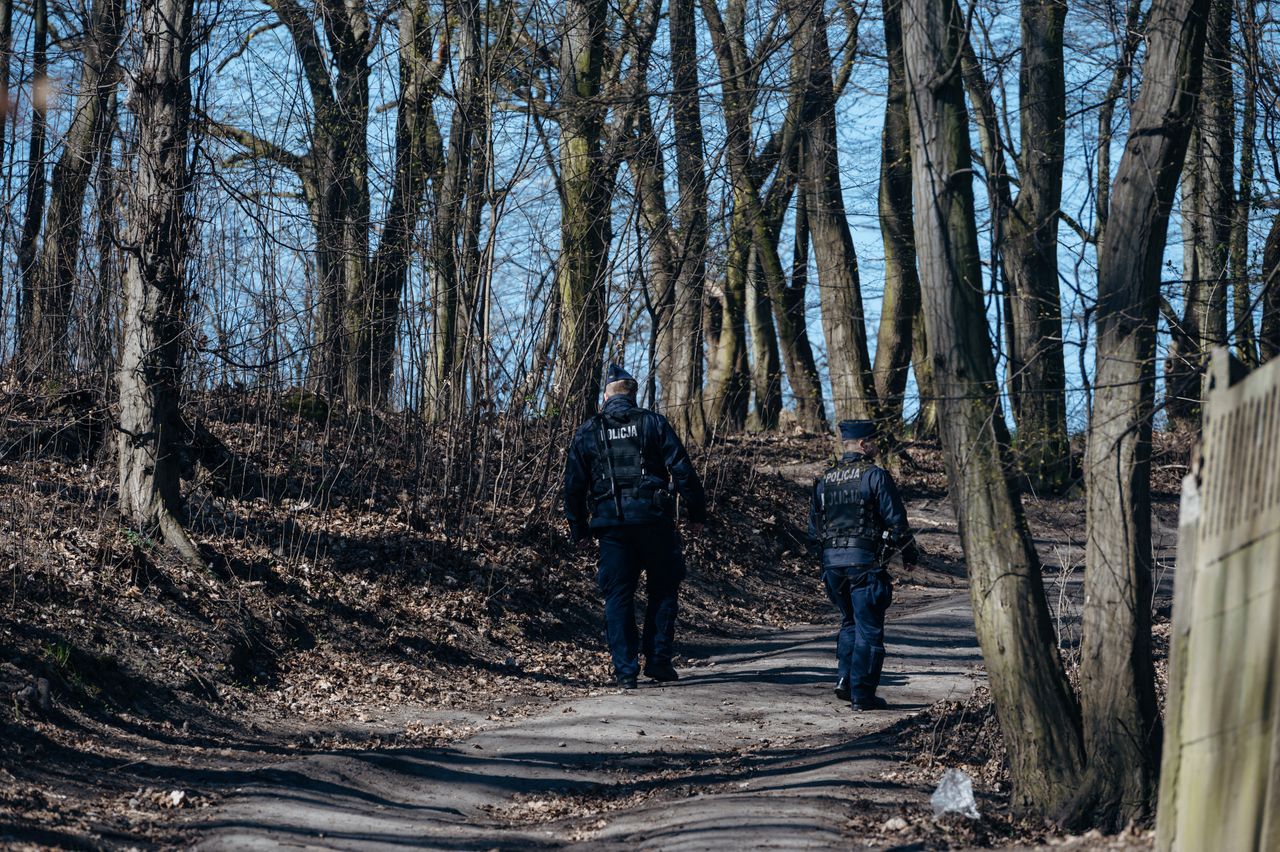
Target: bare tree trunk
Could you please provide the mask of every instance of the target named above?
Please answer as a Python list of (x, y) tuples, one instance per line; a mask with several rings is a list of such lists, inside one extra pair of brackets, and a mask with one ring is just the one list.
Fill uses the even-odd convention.
[(190, 116), (190, 67), (193, 0), (142, 0), (140, 11), (141, 56), (131, 99), (139, 135), (134, 183), (125, 230), (125, 336), (118, 386), (120, 398), (119, 489), (122, 514), (140, 530), (159, 528), (166, 541), (192, 563), (202, 563), (199, 553), (176, 519), (182, 504), (179, 483), (181, 446), (185, 434), (178, 406), (181, 390), (184, 290), (187, 219), (184, 211), (190, 180), (187, 148)]
[(1280, 356), (1280, 213), (1273, 218), (1264, 249), (1262, 272), (1262, 311), (1259, 338), (1259, 359), (1262, 364)]
[(1239, 26), (1243, 49), (1240, 65), (1243, 93), (1239, 177), (1232, 213), (1230, 261), (1230, 274), (1232, 281), (1232, 322), (1238, 358), (1252, 369), (1259, 364), (1253, 316), (1253, 296), (1250, 285), (1249, 262), (1249, 219), (1253, 204), (1253, 186), (1255, 167), (1255, 138), (1257, 130), (1257, 104), (1260, 69), (1259, 36), (1255, 0), (1244, 0), (1241, 4), (1242, 19)]
[[(750, 337), (750, 367), (752, 390), (752, 402), (747, 424), (750, 429), (766, 431), (777, 428), (782, 407), (782, 371), (776, 331), (773, 320), (772, 305), (755, 248), (748, 248), (746, 253), (745, 282), (747, 323)], [(740, 239), (749, 240), (750, 234), (744, 234)]]
[(1016, 809), (1049, 814), (1069, 798), (1083, 767), (1077, 707), (1059, 658), (1037, 558), (1020, 504), (1011, 491), (1005, 472), (1008, 438), (999, 404), (994, 360), (985, 315), (970, 166), (969, 124), (957, 62), (965, 32), (965, 20), (954, 0), (904, 0), (902, 13), (906, 66), (910, 95), (915, 235), (920, 264), (924, 312), (939, 394), (939, 417), (949, 482), (969, 571), (975, 623), (1008, 756)]
[[(721, 73), (726, 132), (727, 164), (734, 197), (734, 213), (748, 230), (773, 311), (782, 358), (797, 405), (797, 416), (804, 428), (820, 430), (825, 423), (822, 389), (805, 325), (803, 293), (789, 287), (779, 256), (776, 230), (771, 227), (770, 205), (760, 198), (761, 181), (775, 168), (785, 170), (774, 179), (786, 198), (793, 184), (794, 154), (803, 99), (803, 87), (795, 87), (785, 120), (759, 156), (755, 155), (752, 128), (752, 112), (757, 96), (760, 63), (753, 63), (745, 39), (745, 4), (740, 0), (728, 3), (723, 18), (713, 0), (704, 0), (702, 6)], [(728, 364), (728, 356), (720, 355), (720, 365)], [(771, 202), (786, 204), (775, 195)]]
[(29, 377), (58, 376), (70, 369), (70, 316), (83, 221), (83, 201), (92, 176), (108, 99), (116, 84), (115, 57), (124, 27), (124, 0), (95, 0), (91, 9), (84, 45), (81, 77), (72, 120), (65, 137), (63, 152), (53, 170), (41, 252), (34, 268), (29, 321), (24, 325), (19, 357), (23, 373)]
[(445, 420), (461, 402), (465, 365), (460, 362), (467, 332), (462, 319), (465, 272), (467, 195), (473, 150), (482, 116), (478, 114), (479, 56), (480, 45), (478, 4), (473, 0), (460, 0), (458, 68), (456, 86), (457, 107), (450, 121), (449, 147), (436, 200), (436, 210), (430, 251), (432, 260), (431, 279), (433, 318), (430, 367), (424, 390), (424, 414), (429, 420)]
[(115, 357), (116, 335), (113, 331), (114, 298), (118, 290), (119, 272), (116, 260), (116, 247), (119, 240), (115, 210), (119, 201), (116, 197), (115, 166), (112, 155), (112, 145), (118, 126), (118, 100), (114, 90), (108, 99), (107, 114), (98, 140), (97, 171), (95, 182), (97, 225), (95, 240), (97, 255), (96, 282), (89, 311), (88, 346), (87, 354), (90, 363), (101, 377), (101, 386), (107, 386), (116, 370)]
[(1105, 236), (1105, 227), (1110, 211), (1111, 149), (1114, 132), (1114, 116), (1116, 106), (1132, 74), (1133, 60), (1142, 41), (1142, 0), (1128, 0), (1120, 60), (1115, 67), (1106, 93), (1099, 107), (1098, 120), (1098, 141), (1095, 172), (1095, 189), (1096, 245), (1099, 253)]
[[(824, 431), (827, 424), (821, 380), (807, 333), (806, 299), (809, 277), (810, 207), (802, 193), (797, 194), (792, 273), (789, 280), (783, 267), (779, 247), (783, 222), (790, 199), (797, 187), (799, 176), (796, 171), (801, 152), (794, 146), (794, 154), (783, 158), (778, 167), (778, 172), (758, 207), (764, 223), (754, 226), (754, 268), (769, 295), (768, 301), (774, 312), (779, 347), (797, 405), (797, 417), (802, 427), (814, 431)], [(782, 135), (782, 145), (790, 145), (788, 138), (798, 141), (799, 118), (804, 102), (804, 92), (794, 92), (790, 112), (797, 119), (791, 123), (796, 132)], [(747, 199), (748, 212), (756, 208), (755, 197)]]
[[(442, 63), (432, 60), (433, 34), (430, 23), (430, 7), (425, 0), (408, 0), (399, 16), (399, 71), (400, 85), (395, 142), (395, 176), (383, 233), (371, 262), (371, 285), (368, 292), (367, 323), (353, 330), (353, 372), (348, 378), (348, 393), (356, 392), (356, 402), (366, 405), (378, 405), (386, 402), (392, 383), (401, 297), (404, 290), (426, 184), (434, 168), (438, 133), (428, 114), (442, 76)], [(462, 26), (466, 27), (467, 15), (461, 14)], [(370, 382), (360, 381), (368, 370)]]
[(751, 387), (748, 369), (746, 334), (746, 319), (749, 308), (746, 279), (751, 236), (745, 223), (741, 222), (742, 213), (736, 205), (731, 217), (724, 281), (718, 294), (713, 294), (714, 307), (710, 312), (708, 331), (714, 341), (714, 346), (709, 346), (710, 367), (706, 399), (709, 428), (722, 431), (736, 431), (745, 427)]
[(938, 435), (939, 430), (938, 417), (938, 397), (934, 374), (933, 362), (930, 354), (923, 312), (923, 301), (918, 305), (913, 325), (913, 332), (911, 354), (913, 371), (915, 375), (919, 400), (918, 410), (913, 426), (913, 434), (917, 440), (931, 438)]
[(9, 76), (11, 69), (12, 49), (12, 30), (13, 0), (0, 0), (0, 162), (7, 162), (6, 135), (10, 114)]
[(826, 418), (820, 377), (808, 338), (805, 311), (805, 287), (807, 275), (789, 285), (777, 249), (777, 238), (760, 207), (758, 196), (747, 197), (749, 215), (752, 219), (753, 244), (773, 310), (784, 367), (796, 401), (797, 417), (802, 428), (812, 431), (825, 431)]
[(600, 100), (608, 5), (602, 0), (567, 0), (560, 52), (561, 115), (560, 163), (561, 189), (561, 247), (557, 280), (561, 302), (557, 395), (569, 421), (595, 409), (606, 337), (605, 314), (607, 256), (612, 236), (609, 212), (613, 188), (612, 171), (606, 166), (603, 145), (605, 106)]
[(1018, 196), (1003, 218), (1001, 256), (1010, 291), (1011, 323), (1015, 345), (1011, 347), (1009, 368), (1020, 465), (1034, 488), (1057, 491), (1066, 485), (1070, 474), (1070, 453), (1066, 423), (1065, 368), (1057, 257), (1059, 209), (1061, 199), (1066, 129), (1066, 110), (1063, 32), (1067, 8), (1065, 0), (1024, 0), (1022, 7), (1022, 66), (1020, 76), (1020, 112), (1021, 152)]
[(645, 234), (646, 270), (646, 297), (651, 316), (655, 367), (662, 390), (664, 411), (676, 382), (673, 349), (673, 312), (675, 304), (675, 277), (677, 273), (673, 256), (674, 231), (668, 210), (665, 189), (665, 171), (658, 137), (654, 130), (648, 101), (644, 98), (638, 106), (636, 134), (629, 163), (635, 189), (639, 220)]
[(19, 304), (19, 340), (30, 326), (37, 280), (37, 255), (40, 227), (43, 220), (46, 190), (46, 169), (44, 143), (48, 129), (47, 117), (49, 86), (47, 58), (48, 21), (46, 0), (33, 0), (32, 71), (31, 95), (32, 113), (28, 156), (23, 227), (17, 246), (18, 263), (22, 279)]
[(1067, 484), (1070, 462), (1065, 411), (1065, 370), (1057, 260), (1057, 237), (1065, 145), (1065, 71), (1063, 54), (1064, 0), (1024, 0), (1021, 6), (1021, 65), (1019, 81), (1021, 147), (1017, 198), (1012, 198), (1010, 169), (1006, 163), (999, 118), (991, 91), (967, 38), (963, 60), (964, 77), (979, 111), (979, 128), (993, 217), (994, 241), (1007, 282), (1005, 297), (1009, 386), (1017, 432), (1017, 454), (1021, 468), (1034, 488), (1055, 491)]
[(700, 441), (705, 438), (706, 428), (702, 389), (703, 374), (702, 323), (708, 230), (707, 217), (708, 197), (703, 136), (700, 109), (696, 30), (693, 0), (671, 0), (669, 28), (672, 75), (671, 104), (674, 128), (673, 142), (679, 195), (675, 206), (674, 257), (676, 264), (672, 342), (671, 386), (665, 394), (665, 411), (678, 432), (687, 440)]
[(1184, 285), (1184, 312), (1166, 370), (1167, 413), (1172, 427), (1196, 429), (1199, 422), (1200, 385), (1212, 346), (1226, 345), (1228, 277), (1233, 213), (1234, 162), (1234, 100), (1231, 49), (1232, 0), (1211, 0), (1206, 37), (1203, 92), (1198, 103), (1196, 121), (1189, 143), (1183, 185)]
[(887, 0), (884, 4), (884, 33), (888, 67), (888, 81), (883, 132), (878, 207), (880, 226), (885, 255), (884, 290), (873, 371), (876, 395), (884, 422), (896, 432), (902, 430), (903, 400), (911, 359), (915, 321), (920, 309), (920, 291), (912, 226), (910, 134), (901, 26), (901, 0)]
[(806, 203), (817, 270), (834, 410), (837, 418), (873, 419), (878, 415), (875, 384), (868, 347), (857, 259), (845, 209), (836, 136), (836, 99), (825, 13), (822, 0), (802, 0), (787, 6), (795, 38), (795, 85), (803, 88), (800, 133), (801, 190)]
[(1112, 188), (1106, 236), (1099, 255), (1095, 390), (1086, 463), (1088, 534), (1081, 670), (1081, 691), (1088, 772), (1066, 818), (1116, 829), (1150, 812), (1156, 788), (1161, 734), (1150, 649), (1152, 574), (1149, 484), (1158, 290), (1169, 215), (1183, 164), (1198, 91), (1210, 0), (1155, 0), (1147, 27), (1148, 51), (1140, 96), (1132, 110), (1128, 141)]
[(371, 350), (360, 351), (359, 342), (375, 319), (368, 312), (375, 301), (370, 294), (370, 227), (371, 205), (368, 182), (369, 64), (372, 30), (362, 3), (339, 0), (327, 0), (322, 16), (334, 67), (334, 114), (320, 117), (331, 129), (340, 194), (336, 249), (343, 268), (336, 339), (330, 338), (335, 348), (329, 353), (334, 367), (331, 372), (332, 393), (344, 396), (351, 405), (369, 399), (373, 367)]

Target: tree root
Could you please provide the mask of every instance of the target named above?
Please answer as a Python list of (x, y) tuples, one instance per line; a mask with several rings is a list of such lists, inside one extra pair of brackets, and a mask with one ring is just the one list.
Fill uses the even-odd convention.
[(205, 572), (211, 570), (196, 544), (191, 538), (184, 527), (171, 511), (165, 508), (160, 508), (157, 513), (157, 520), (162, 539), (166, 544), (174, 549), (187, 565)]

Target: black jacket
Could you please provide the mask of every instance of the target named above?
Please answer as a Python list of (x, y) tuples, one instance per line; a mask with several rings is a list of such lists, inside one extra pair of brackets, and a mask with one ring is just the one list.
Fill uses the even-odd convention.
[[(891, 475), (882, 468), (872, 466), (861, 479), (863, 492), (870, 503), (876, 507), (881, 521), (890, 534), (891, 543), (902, 548), (907, 562), (914, 562), (916, 557), (914, 541), (909, 527), (904, 504)], [(823, 568), (858, 566), (875, 564), (877, 553), (858, 547), (823, 547), (823, 478), (819, 476), (814, 485), (809, 517), (808, 536), (814, 550), (822, 548)], [(845, 463), (862, 460), (864, 456), (859, 453), (845, 453), (840, 460)]]
[[(673, 487), (684, 500), (690, 522), (700, 523), (706, 520), (706, 502), (701, 482), (682, 443), (666, 419), (660, 415), (637, 407), (630, 397), (614, 396), (606, 402), (603, 412), (615, 417), (630, 416), (639, 426), (639, 439), (643, 449), (645, 477), (656, 488)], [(672, 519), (639, 512), (620, 518), (611, 494), (593, 493), (593, 470), (598, 444), (596, 420), (592, 418), (577, 431), (568, 451), (564, 476), (564, 512), (575, 541), (599, 531), (622, 526), (637, 526), (672, 523)]]

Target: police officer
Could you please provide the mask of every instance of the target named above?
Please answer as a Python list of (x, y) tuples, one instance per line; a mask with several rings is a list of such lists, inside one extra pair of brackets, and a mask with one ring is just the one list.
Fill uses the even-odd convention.
[[(623, 689), (636, 689), (641, 649), (645, 657), (644, 675), (665, 683), (679, 679), (672, 661), (679, 586), (686, 573), (675, 523), (676, 491), (685, 500), (691, 534), (700, 535), (707, 515), (703, 487), (686, 451), (665, 417), (636, 406), (637, 381), (623, 368), (612, 364), (607, 372), (604, 408), (579, 428), (568, 451), (564, 480), (564, 509), (572, 538), (580, 549), (589, 549), (592, 535), (599, 540), (597, 581), (605, 602), (606, 632), (617, 682)], [(641, 572), (646, 573), (648, 598), (642, 639), (638, 639), (633, 601)]]
[(867, 420), (847, 420), (839, 423), (843, 452), (840, 458), (816, 480), (810, 509), (809, 538), (814, 546), (821, 548), (822, 575), (827, 594), (842, 616), (837, 644), (838, 676), (835, 692), (838, 699), (850, 701), (855, 711), (887, 708), (887, 703), (876, 695), (884, 660), (884, 618), (892, 599), (892, 583), (884, 564), (893, 549), (900, 549), (906, 566), (917, 565), (919, 555), (909, 528), (902, 499), (890, 474), (873, 463), (878, 451), (874, 422)]

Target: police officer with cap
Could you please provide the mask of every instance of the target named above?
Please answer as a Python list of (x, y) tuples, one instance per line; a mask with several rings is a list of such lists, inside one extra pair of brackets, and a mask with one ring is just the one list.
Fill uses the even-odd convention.
[(842, 617), (837, 643), (838, 677), (835, 692), (838, 699), (850, 701), (855, 710), (883, 709), (889, 705), (876, 695), (884, 660), (884, 618), (892, 599), (892, 583), (884, 564), (894, 549), (900, 550), (906, 566), (918, 564), (919, 555), (910, 530), (901, 496), (890, 474), (873, 463), (878, 451), (875, 424), (869, 420), (846, 420), (839, 423), (843, 453), (839, 459), (815, 481), (808, 528), (811, 544), (821, 549), (823, 582), (828, 595)]
[[(618, 685), (626, 689), (636, 689), (641, 650), (645, 657), (644, 675), (665, 683), (679, 679), (672, 662), (679, 587), (686, 573), (676, 526), (676, 492), (685, 500), (691, 534), (700, 536), (706, 517), (706, 502), (701, 482), (681, 441), (664, 416), (636, 406), (637, 381), (616, 363), (608, 368), (603, 409), (578, 430), (569, 449), (564, 478), (564, 509), (572, 538), (580, 549), (588, 549), (593, 535), (599, 542), (597, 581), (605, 602), (606, 633)], [(637, 635), (634, 599), (641, 572), (647, 577), (647, 604), (642, 638)]]

